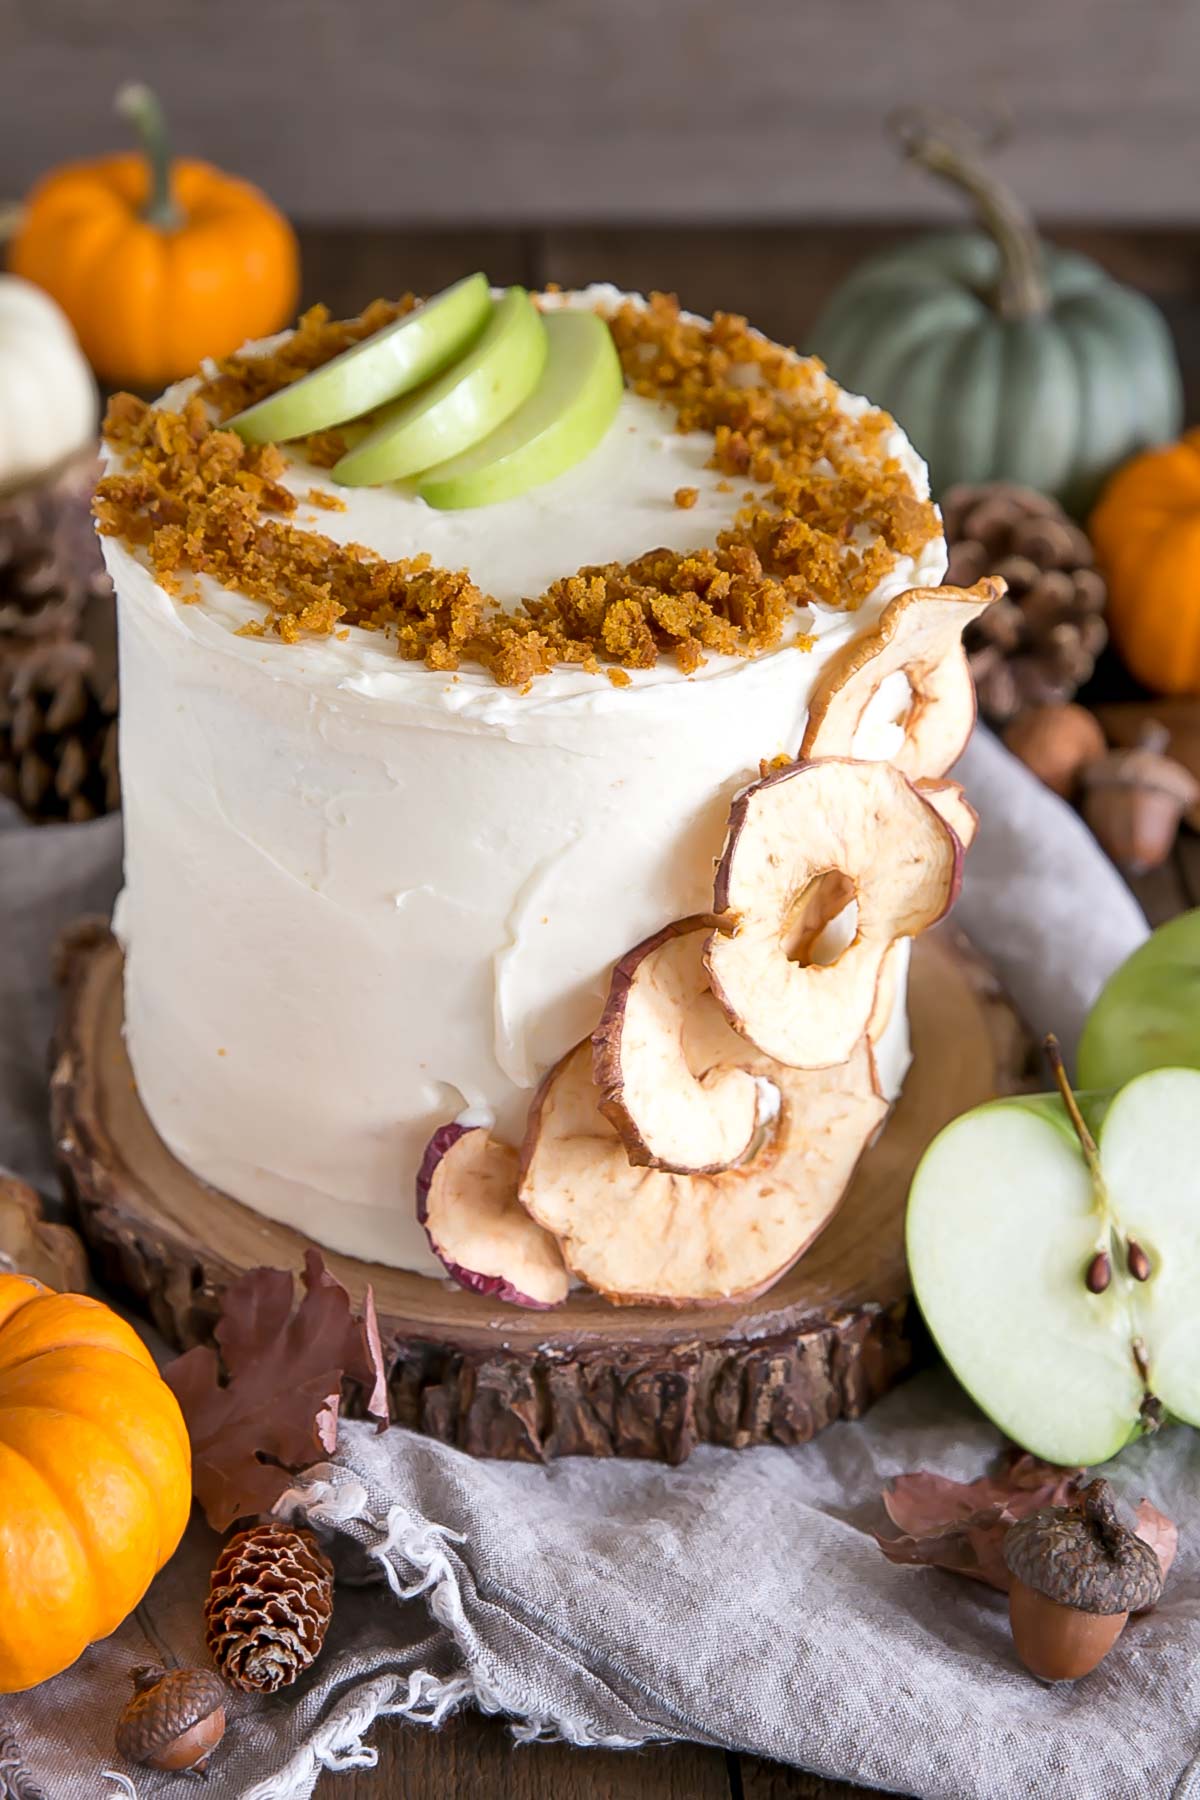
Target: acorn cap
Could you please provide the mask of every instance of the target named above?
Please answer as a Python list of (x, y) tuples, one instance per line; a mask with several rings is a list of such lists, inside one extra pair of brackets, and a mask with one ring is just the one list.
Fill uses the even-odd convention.
[(1188, 810), (1200, 801), (1200, 784), (1187, 767), (1165, 753), (1170, 740), (1169, 730), (1158, 721), (1150, 720), (1143, 725), (1136, 746), (1111, 751), (1088, 764), (1081, 773), (1084, 787), (1136, 786), (1163, 793), (1177, 802), (1181, 810)]
[(116, 1749), (130, 1761), (151, 1764), (166, 1749), (186, 1733), (224, 1707), (228, 1694), (224, 1683), (211, 1671), (200, 1669), (167, 1669), (154, 1665), (135, 1668), (130, 1674), (136, 1691), (123, 1710), (116, 1729)]
[(1094, 1480), (1072, 1506), (1047, 1508), (1012, 1526), (1004, 1542), (1004, 1558), (1011, 1573), (1024, 1584), (1054, 1602), (1083, 1612), (1107, 1615), (1144, 1610), (1157, 1602), (1163, 1587), (1162, 1568), (1154, 1549), (1122, 1524), (1117, 1516), (1112, 1489), (1106, 1481)]

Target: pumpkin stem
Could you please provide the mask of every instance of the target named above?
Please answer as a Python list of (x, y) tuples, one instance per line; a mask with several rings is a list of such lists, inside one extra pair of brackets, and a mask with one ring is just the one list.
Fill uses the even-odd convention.
[(115, 112), (134, 127), (149, 165), (151, 181), (148, 199), (142, 210), (142, 217), (150, 224), (162, 230), (178, 229), (184, 222), (183, 214), (173, 198), (170, 143), (164, 112), (155, 94), (144, 83), (129, 83), (120, 89), (115, 98)]
[(908, 159), (966, 194), (974, 202), (979, 222), (996, 243), (1002, 269), (992, 303), (1002, 318), (1013, 319), (1034, 317), (1048, 311), (1050, 300), (1040, 240), (1029, 211), (1007, 185), (989, 172), (961, 139), (957, 142), (952, 120), (943, 128), (918, 112), (897, 113), (890, 123)]

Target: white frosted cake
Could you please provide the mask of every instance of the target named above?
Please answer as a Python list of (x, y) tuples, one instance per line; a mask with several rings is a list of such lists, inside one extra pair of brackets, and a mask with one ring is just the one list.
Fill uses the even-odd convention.
[[(119, 605), (126, 870), (115, 926), (125, 953), (127, 1044), (143, 1104), (172, 1152), (202, 1180), (335, 1250), (433, 1275), (462, 1259), (433, 1252), (413, 1195), (424, 1155), (438, 1129), (457, 1122), (515, 1170), (537, 1084), (599, 1025), (618, 960), (672, 921), (720, 917), (713, 884), (736, 797), (802, 753), (884, 763), (908, 776), (938, 778), (962, 744), (962, 624), (986, 600), (962, 595), (900, 656), (896, 598), (940, 583), (947, 561), (923, 466), (896, 425), (735, 321), (703, 322), (602, 287), (537, 303), (599, 313), (611, 327), (625, 382), (600, 441), (563, 473), (490, 505), (432, 506), (412, 479), (346, 487), (329, 470), (357, 436), (326, 431), (278, 448), (247, 445), (218, 423), (411, 312), (407, 302), (342, 326), (311, 315), (292, 339), (257, 347), (147, 408), (124, 397), (113, 403), (98, 516)], [(873, 1084), (885, 1103), (898, 1093), (909, 1059), (903, 981), (909, 929), (898, 911), (870, 1021)], [(851, 882), (809, 962), (835, 970), (871, 931)], [(759, 1035), (749, 1031), (759, 1147), (780, 1113)], [(949, 721), (944, 754), (925, 748), (940, 707)], [(866, 662), (879, 674), (864, 700), (856, 676)], [(566, 1255), (573, 1277), (590, 1279), (588, 1257)], [(816, 850), (824, 877), (846, 858)], [(830, 738), (810, 745), (815, 717)]]

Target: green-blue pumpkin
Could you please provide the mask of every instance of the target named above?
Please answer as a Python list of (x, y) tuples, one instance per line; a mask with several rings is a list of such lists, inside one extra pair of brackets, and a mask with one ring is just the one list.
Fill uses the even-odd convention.
[(1087, 511), (1109, 473), (1139, 450), (1175, 437), (1182, 420), (1182, 390), (1177, 358), (1165, 321), (1149, 299), (1115, 282), (1093, 260), (1043, 244), (1019, 202), (958, 147), (932, 133), (918, 133), (905, 143), (911, 159), (972, 195), (980, 229), (932, 234), (867, 260), (836, 292), (812, 334), (811, 347), (845, 388), (865, 394), (897, 419), (929, 464), (935, 496), (956, 482), (1015, 480), (1055, 496), (1077, 516)]

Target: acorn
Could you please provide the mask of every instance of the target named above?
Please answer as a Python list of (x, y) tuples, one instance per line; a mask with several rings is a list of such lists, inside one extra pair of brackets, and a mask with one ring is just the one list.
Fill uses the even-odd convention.
[(1181, 764), (1164, 753), (1170, 734), (1159, 722), (1151, 721), (1142, 727), (1137, 747), (1112, 751), (1084, 767), (1080, 774), (1083, 815), (1097, 838), (1116, 864), (1129, 874), (1141, 874), (1160, 866), (1171, 853), (1182, 820), (1200, 818), (1200, 782)]
[(1119, 1521), (1110, 1484), (1098, 1478), (1068, 1507), (1049, 1507), (1013, 1525), (1004, 1540), (1004, 1558), (1011, 1575), (1010, 1619), (1016, 1653), (1032, 1673), (1047, 1681), (1076, 1680), (1094, 1669), (1117, 1641), (1132, 1611), (1142, 1611), (1156, 1603), (1163, 1587), (1162, 1567), (1154, 1550)]
[(1005, 728), (1003, 735), (1006, 746), (1051, 790), (1067, 800), (1071, 797), (1085, 768), (1106, 755), (1106, 741), (1102, 728), (1094, 715), (1083, 707), (1072, 704), (1033, 707), (1023, 712)]
[(115, 1733), (116, 1749), (126, 1760), (162, 1770), (204, 1772), (207, 1762), (222, 1739), (226, 1728), (225, 1706), (227, 1691), (221, 1680), (210, 1671), (190, 1668), (167, 1669), (154, 1665), (135, 1668), (131, 1673), (135, 1692), (120, 1714)]

